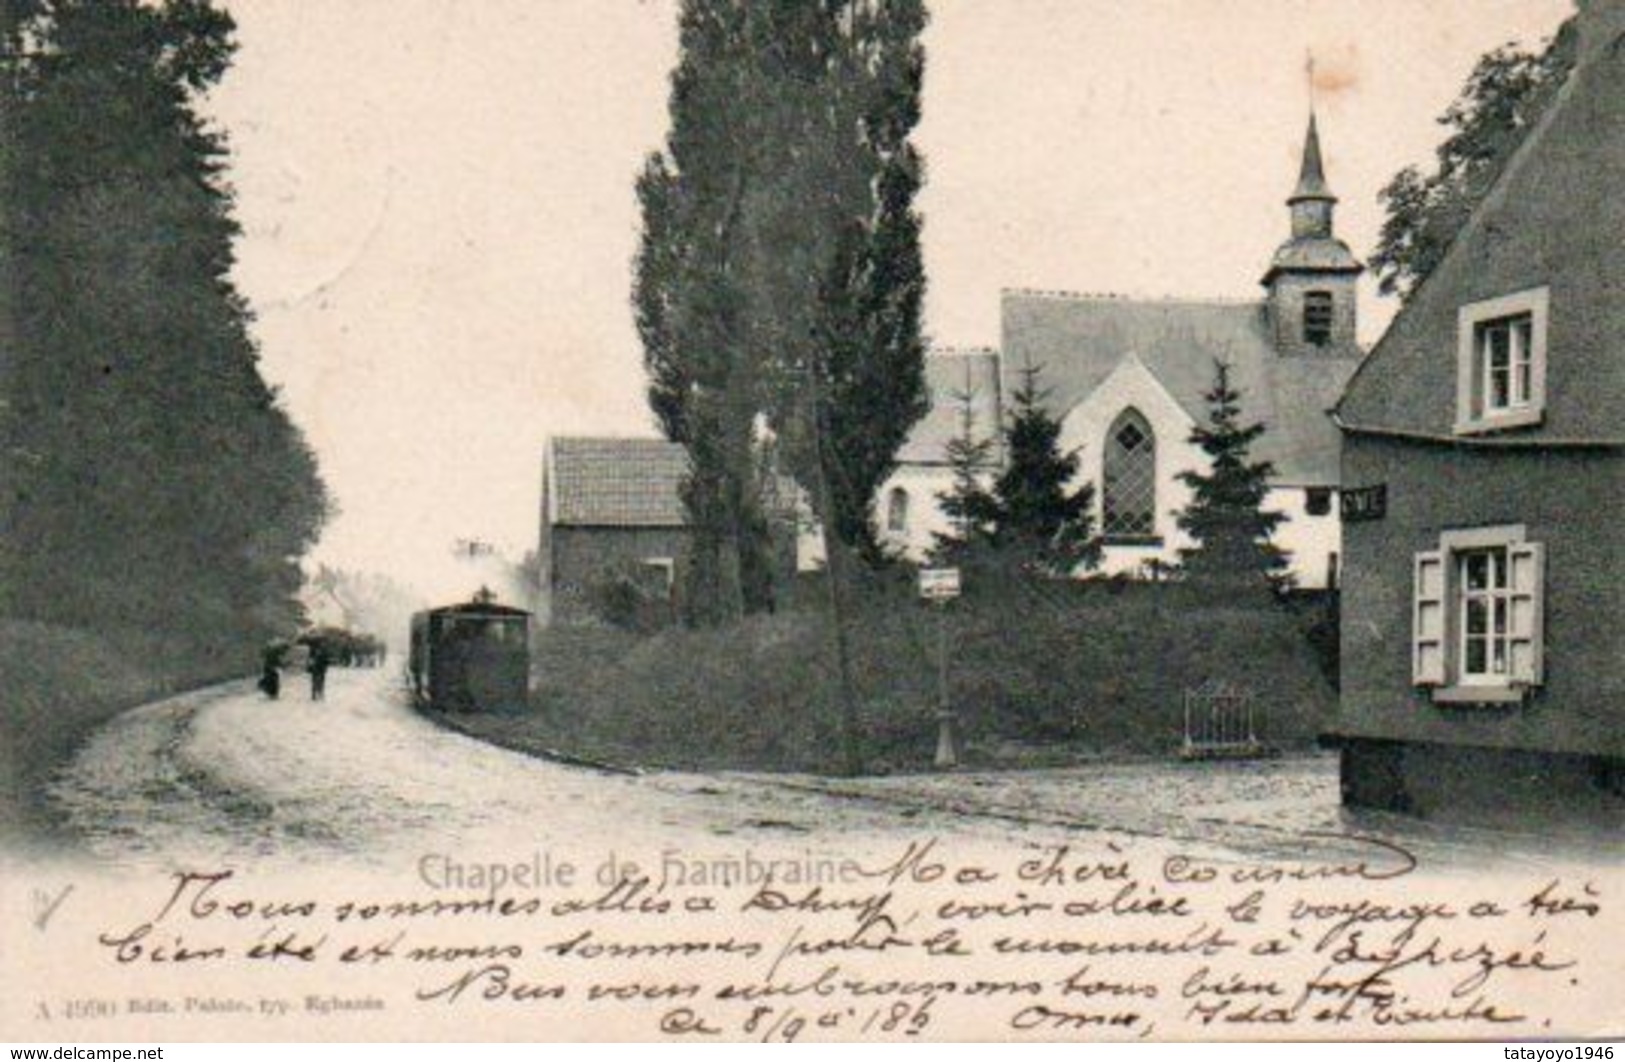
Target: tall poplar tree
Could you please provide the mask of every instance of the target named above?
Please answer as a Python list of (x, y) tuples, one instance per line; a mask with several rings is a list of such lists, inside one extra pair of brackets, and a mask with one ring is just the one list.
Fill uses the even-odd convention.
[(669, 132), (665, 149), (649, 158), (637, 184), (644, 229), (635, 265), (633, 301), (648, 374), (650, 404), (663, 433), (686, 448), (690, 465), (681, 492), (691, 531), (691, 554), (680, 596), (689, 623), (719, 625), (771, 604), (767, 537), (755, 450), (762, 375), (761, 355), (753, 345), (742, 219), (747, 197), (766, 178), (758, 162), (747, 95), (752, 81), (747, 5), (737, 0), (686, 0), (680, 16), (679, 63), (672, 76)]
[(920, 219), (913, 207), (923, 168), (909, 138), (918, 121), (924, 11), (920, 0), (686, 0), (682, 9), (679, 64), (672, 80), (671, 131), (665, 149), (646, 164), (638, 188), (644, 222), (633, 296), (650, 381), (649, 402), (665, 434), (688, 448), (691, 469), (684, 495), (694, 536), (691, 595), (718, 601), (700, 614), (724, 621), (760, 601), (768, 550), (759, 453), (767, 431), (824, 520), (832, 556), (850, 549), (874, 555), (873, 494), (894, 465), (896, 451), (925, 408), (920, 317), (925, 282), (919, 251)]

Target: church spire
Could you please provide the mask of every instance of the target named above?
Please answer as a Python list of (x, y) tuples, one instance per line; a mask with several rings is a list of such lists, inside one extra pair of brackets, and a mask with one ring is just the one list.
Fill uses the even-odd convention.
[(1333, 239), (1333, 215), (1337, 197), (1333, 195), (1326, 179), (1316, 116), (1311, 105), (1308, 128), (1304, 144), (1297, 186), (1287, 201), (1291, 212), (1292, 233), (1293, 239)]
[(1356, 350), (1356, 281), (1363, 268), (1347, 246), (1335, 237), (1333, 216), (1337, 199), (1327, 183), (1316, 115), (1311, 105), (1297, 185), (1287, 201), (1291, 217), (1291, 236), (1277, 251), (1263, 279), (1277, 350), (1284, 355), (1329, 354), (1342, 357)]
[(1297, 187), (1287, 202), (1291, 204), (1306, 200), (1317, 200), (1334, 203), (1338, 200), (1330, 190), (1325, 178), (1316, 115), (1311, 107), (1308, 128)]

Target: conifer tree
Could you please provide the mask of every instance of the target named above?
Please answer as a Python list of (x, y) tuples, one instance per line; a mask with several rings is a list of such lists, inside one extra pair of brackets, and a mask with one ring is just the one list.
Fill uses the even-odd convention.
[(960, 418), (959, 431), (946, 445), (946, 455), (953, 478), (951, 489), (938, 495), (939, 506), (950, 522), (950, 531), (935, 533), (931, 557), (934, 563), (951, 566), (968, 566), (977, 564), (991, 547), (999, 513), (997, 500), (984, 482), (996, 462), (996, 437), (978, 432), (974, 410), (974, 395), (967, 390), (955, 394)]
[(1044, 407), (1045, 393), (1039, 385), (1041, 366), (1029, 366), (1022, 371), (1020, 384), (1012, 395), (1013, 409), (1004, 430), (1006, 465), (992, 488), (997, 504), (995, 542), (1003, 555), (1023, 571), (1051, 575), (1066, 575), (1097, 565), (1101, 548), (1093, 530), (1094, 487), (1088, 483), (1068, 489), (1079, 468), (1078, 454), (1063, 452), (1060, 446), (1061, 423)]
[(1271, 541), (1275, 529), (1286, 519), (1284, 515), (1262, 509), (1275, 470), (1270, 462), (1249, 460), (1251, 447), (1267, 430), (1262, 423), (1242, 424), (1240, 394), (1230, 383), (1230, 365), (1216, 361), (1214, 387), (1204, 396), (1209, 408), (1207, 423), (1195, 426), (1189, 439), (1209, 458), (1208, 470), (1181, 473), (1180, 480), (1192, 489), (1191, 503), (1178, 518), (1178, 525), (1196, 544), (1181, 551), (1183, 574), (1192, 583), (1217, 588), (1278, 588), (1286, 586), (1286, 554)]

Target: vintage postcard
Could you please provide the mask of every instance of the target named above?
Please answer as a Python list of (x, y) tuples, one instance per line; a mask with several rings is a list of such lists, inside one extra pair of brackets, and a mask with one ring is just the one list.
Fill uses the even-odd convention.
[(206, 1041), (1577, 1041), (1625, 1031), (1625, 0), (1159, 0), (0, 0), (0, 1039), (37, 1045)]

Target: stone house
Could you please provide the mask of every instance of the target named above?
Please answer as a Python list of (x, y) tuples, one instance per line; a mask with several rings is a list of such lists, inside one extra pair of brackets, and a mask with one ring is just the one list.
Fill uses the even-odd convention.
[(678, 490), (688, 462), (682, 447), (659, 438), (550, 438), (544, 451), (538, 555), (542, 587), (537, 619), (543, 624), (580, 622), (592, 615), (589, 600), (595, 582), (613, 573), (638, 578), (650, 592), (669, 596), (678, 584), (679, 573), (687, 557), (689, 534)]
[(1625, 584), (1625, 419), (1625, 176), (1625, 0), (1582, 3), (1578, 65), (1439, 264), (1411, 298), (1343, 395), (1334, 414), (1343, 434), (1342, 480), (1363, 517), (1344, 526), (1343, 681), (1339, 714), (1331, 737), (1341, 748), (1343, 792), (1347, 803), (1428, 814), (1559, 799), (1567, 811), (1611, 798), (1616, 825), (1625, 755)]

